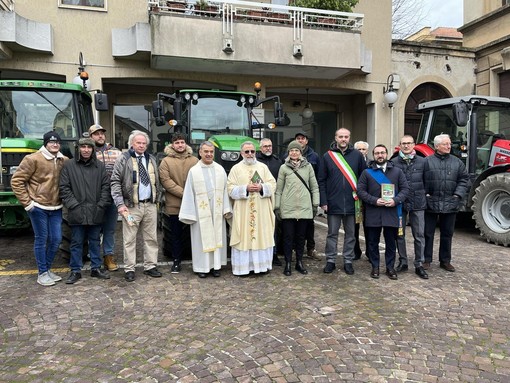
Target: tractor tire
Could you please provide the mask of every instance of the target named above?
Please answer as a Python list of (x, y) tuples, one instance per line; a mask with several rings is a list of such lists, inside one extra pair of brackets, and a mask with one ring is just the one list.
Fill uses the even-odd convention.
[(475, 191), (472, 208), (473, 216), (476, 226), (480, 231), (482, 236), (489, 242), (505, 246), (510, 246), (510, 173), (501, 173), (490, 176), (483, 180)]

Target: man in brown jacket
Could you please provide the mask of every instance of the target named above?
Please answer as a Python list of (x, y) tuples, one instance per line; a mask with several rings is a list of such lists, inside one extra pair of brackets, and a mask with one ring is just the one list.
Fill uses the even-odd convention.
[(27, 212), (30, 218), (35, 237), (34, 242), (34, 252), (38, 268), (38, 283), (43, 286), (51, 286), (63, 279), (51, 271), (51, 267), (62, 238), (62, 202), (59, 196), (59, 181), (64, 162), (67, 158), (60, 151), (61, 138), (56, 132), (50, 131), (43, 135), (43, 146), (36, 152), (25, 157), (12, 177), (11, 186), (14, 193)]
[(184, 229), (185, 225), (179, 221), (179, 215), (185, 183), (189, 170), (198, 162), (198, 158), (193, 155), (192, 148), (186, 144), (186, 136), (181, 133), (175, 133), (171, 139), (171, 143), (164, 150), (167, 155), (162, 161), (159, 168), (160, 181), (165, 191), (165, 211), (163, 217), (164, 221), (164, 225), (168, 230), (164, 230), (164, 243), (169, 243), (171, 247), (171, 251), (173, 259), (172, 273), (179, 273), (181, 269), (181, 262), (185, 241), (183, 237)]

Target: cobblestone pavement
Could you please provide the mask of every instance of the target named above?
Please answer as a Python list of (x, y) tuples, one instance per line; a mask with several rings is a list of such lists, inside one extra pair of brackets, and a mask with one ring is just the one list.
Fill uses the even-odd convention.
[[(472, 228), (460, 228), (455, 233), (453, 262), (458, 272), (448, 273), (433, 263), (428, 282), (420, 279), (411, 271), (399, 274), (399, 281), (391, 281), (382, 274), (379, 280), (369, 278), (370, 267), (364, 257), (355, 263), (355, 275), (346, 276), (339, 256), (335, 273), (327, 275), (322, 272), (324, 261), (305, 260), (310, 273), (305, 277), (293, 271), (291, 278), (283, 276), (281, 267), (275, 267), (270, 274), (241, 278), (233, 276), (229, 264), (219, 278), (198, 279), (187, 262), (180, 274), (171, 274), (167, 263), (159, 267), (164, 277), (152, 280), (138, 268), (136, 282), (125, 283), (122, 270), (114, 273), (108, 281), (92, 280), (86, 270), (80, 283), (73, 285), (58, 284), (49, 288), (36, 285), (31, 234), (0, 238), (0, 382), (335, 382), (346, 381), (371, 382), (510, 382), (510, 274), (508, 270), (509, 249), (485, 243)], [(317, 225), (318, 250), (323, 254), (325, 231), (322, 222)], [(65, 263), (59, 258), (55, 266), (61, 276), (66, 276)]]

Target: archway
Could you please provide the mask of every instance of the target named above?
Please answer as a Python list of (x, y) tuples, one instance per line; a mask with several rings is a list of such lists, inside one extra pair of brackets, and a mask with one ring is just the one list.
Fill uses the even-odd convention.
[(416, 138), (419, 130), (422, 115), (416, 111), (418, 104), (428, 101), (451, 97), (451, 94), (442, 86), (436, 83), (427, 82), (419, 85), (412, 91), (406, 102), (405, 110), (404, 133), (412, 136)]

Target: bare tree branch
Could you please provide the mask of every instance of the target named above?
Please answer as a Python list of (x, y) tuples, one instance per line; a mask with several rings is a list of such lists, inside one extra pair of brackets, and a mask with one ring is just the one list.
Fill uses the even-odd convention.
[(428, 11), (424, 8), (425, 3), (420, 0), (392, 0), (392, 37), (395, 39), (402, 39), (419, 30), (419, 26), (428, 17)]

